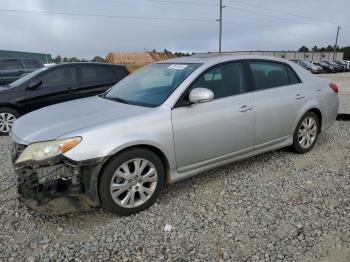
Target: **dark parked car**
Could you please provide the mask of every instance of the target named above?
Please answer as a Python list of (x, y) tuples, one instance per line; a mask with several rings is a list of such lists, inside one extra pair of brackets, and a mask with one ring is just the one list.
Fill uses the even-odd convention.
[(310, 61), (306, 60), (290, 60), (301, 66), (307, 70), (315, 74), (320, 73), (323, 71), (323, 70), (322, 66), (312, 64)]
[(43, 63), (36, 59), (32, 59), (27, 58), (23, 59), (0, 59), (0, 85), (3, 85), (8, 84), (18, 79), (24, 75), (32, 72), (39, 68), (40, 68), (44, 67)]
[(326, 63), (331, 66), (337, 71), (335, 72), (343, 72), (344, 70), (344, 68), (333, 62), (329, 61), (321, 61), (325, 63)]
[(337, 61), (333, 61), (333, 63), (334, 63), (342, 67), (343, 67), (344, 71), (350, 71), (350, 69), (348, 63), (347, 63), (344, 61), (339, 60)]
[(35, 71), (4, 87), (0, 87), (0, 135), (5, 135), (9, 133), (13, 123), (19, 116), (43, 107), (70, 100), (96, 95), (104, 92), (116, 83), (128, 75), (129, 71), (125, 66), (97, 63), (67, 63), (38, 69)]
[(313, 61), (312, 60), (312, 64), (319, 66), (321, 66), (325, 72), (330, 73), (336, 73), (337, 71), (333, 66), (329, 65), (329, 64), (322, 61), (321, 62)]

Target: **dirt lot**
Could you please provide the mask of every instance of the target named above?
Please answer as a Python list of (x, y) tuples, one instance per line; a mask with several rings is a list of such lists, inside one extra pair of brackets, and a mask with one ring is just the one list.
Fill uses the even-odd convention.
[[(0, 237), (0, 261), (92, 261), (101, 260), (124, 261), (190, 261), (325, 261), (350, 261), (350, 122), (337, 122), (334, 126), (320, 136), (317, 146), (310, 153), (301, 156), (282, 150), (261, 155), (248, 160), (218, 168), (195, 177), (166, 187), (156, 205), (148, 210), (129, 217), (119, 217), (97, 209), (61, 216), (50, 217), (37, 214), (21, 206), (16, 199), (15, 179), (10, 162), (10, 140), (5, 137), (0, 138), (0, 222), (2, 227)], [(340, 85), (341, 111), (350, 113), (350, 74), (325, 75)], [(167, 224), (173, 225), (170, 232), (165, 232), (163, 227)]]

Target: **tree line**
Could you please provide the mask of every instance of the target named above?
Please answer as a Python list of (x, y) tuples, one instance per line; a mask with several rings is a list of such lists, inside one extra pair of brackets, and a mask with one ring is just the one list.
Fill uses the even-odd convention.
[[(302, 52), (334, 52), (334, 46), (329, 45), (326, 47), (322, 47), (320, 48), (315, 45), (311, 50), (308, 47), (304, 46), (303, 46), (297, 51)], [(346, 60), (350, 60), (350, 46), (342, 47), (342, 48), (338, 46), (336, 48), (337, 53), (338, 52), (343, 52), (344, 56), (343, 58)]]

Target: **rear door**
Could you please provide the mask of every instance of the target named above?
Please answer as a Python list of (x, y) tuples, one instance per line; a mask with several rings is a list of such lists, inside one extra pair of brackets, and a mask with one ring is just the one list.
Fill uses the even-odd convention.
[(72, 90), (78, 89), (78, 83), (76, 66), (72, 65), (66, 66), (58, 66), (47, 70), (42, 74), (37, 77), (42, 81), (41, 85), (32, 90), (26, 89), (26, 99), (25, 104), (28, 112), (46, 106), (70, 100), (75, 99), (72, 95)]
[(20, 78), (21, 75), (25, 73), (22, 63), (19, 59), (2, 59), (0, 65), (0, 78), (1, 84), (7, 84), (12, 82)]
[(77, 89), (74, 95), (76, 97), (83, 97), (92, 96), (100, 94), (104, 92), (127, 75), (127, 72), (122, 70), (123, 68), (108, 65), (90, 64), (85, 65), (79, 65), (79, 75), (80, 79), (79, 84), (79, 89)]
[(249, 65), (254, 83), (254, 90), (255, 112), (256, 116), (255, 125), (255, 147), (258, 149), (282, 142), (288, 136), (293, 134), (294, 130), (294, 125), (300, 109), (305, 100), (305, 95), (301, 87), (301, 82), (292, 68), (287, 64), (271, 61), (257, 60), (255, 61), (249, 61)]

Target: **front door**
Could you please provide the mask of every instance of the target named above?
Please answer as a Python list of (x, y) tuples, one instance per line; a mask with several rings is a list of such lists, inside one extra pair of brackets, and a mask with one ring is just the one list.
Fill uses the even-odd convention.
[(49, 69), (39, 76), (38, 77), (43, 82), (39, 86), (32, 90), (26, 89), (26, 98), (24, 102), (25, 103), (26, 111), (31, 111), (50, 105), (74, 99), (72, 95), (73, 91), (78, 88), (78, 82), (77, 78), (76, 69), (74, 66), (58, 66), (55, 68)]
[(254, 145), (254, 102), (253, 94), (248, 90), (245, 76), (243, 63), (239, 62), (231, 62), (212, 67), (194, 81), (181, 99), (188, 99), (188, 93), (194, 88), (200, 87), (210, 89), (214, 94), (214, 100), (209, 102), (199, 104), (187, 105), (179, 101), (172, 111), (172, 118), (175, 148), (178, 171), (183, 172), (208, 164), (212, 161), (217, 161), (221, 159), (229, 158), (238, 153), (248, 152), (252, 150)]

